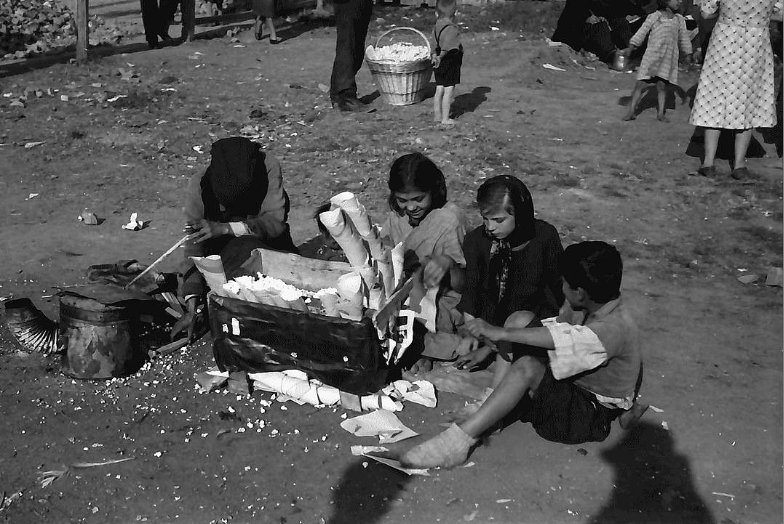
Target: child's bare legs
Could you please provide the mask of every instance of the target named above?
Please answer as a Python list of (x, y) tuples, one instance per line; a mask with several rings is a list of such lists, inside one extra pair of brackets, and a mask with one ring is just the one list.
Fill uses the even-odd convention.
[(454, 94), (454, 86), (445, 86), (443, 96), (441, 107), (441, 117), (442, 115), (441, 124), (454, 124), (455, 120), (451, 119), (450, 116), (451, 107), (453, 94)]
[(460, 425), (461, 429), (472, 438), (477, 438), (500, 421), (515, 408), (527, 393), (535, 391), (544, 375), (546, 365), (534, 357), (526, 355), (521, 357), (510, 365), (503, 379), (499, 385), (483, 404), (476, 413)]
[(638, 104), (642, 95), (642, 91), (646, 84), (644, 81), (638, 80), (635, 84), (631, 97), (631, 101), (627, 113), (624, 115), (623, 120), (626, 121), (634, 120), (636, 117), (635, 111)]
[(433, 101), (434, 109), (434, 122), (442, 122), (442, 103), (444, 95), (444, 86), (440, 85), (437, 85)]
[(545, 364), (530, 356), (523, 356), (512, 364), (498, 387), (478, 410), (459, 426), (454, 424), (440, 434), (419, 445), (412, 448), (400, 457), (401, 463), (408, 466), (421, 468), (438, 467), (451, 467), (465, 462), (472, 446), (476, 443), (478, 437), (495, 425), (514, 409), (525, 395), (536, 390), (545, 372)]
[(658, 80), (656, 84), (657, 92), (657, 106), (658, 110), (657, 119), (663, 122), (669, 122), (669, 119), (665, 116), (666, 108), (666, 102), (667, 86), (666, 82), (662, 80)]
[[(528, 326), (535, 318), (534, 312), (526, 311), (518, 311), (511, 314), (506, 320), (504, 324), (504, 328), (523, 328)], [(494, 374), (492, 384), (492, 388), (494, 389), (501, 383), (512, 363), (506, 360), (499, 354), (496, 358)]]
[(752, 133), (751, 129), (736, 132), (734, 143), (734, 163), (733, 170), (740, 169), (746, 167), (746, 156)]
[(267, 17), (265, 21), (265, 26), (266, 24), (269, 34), (269, 39), (271, 43), (277, 43), (277, 36), (272, 17)]

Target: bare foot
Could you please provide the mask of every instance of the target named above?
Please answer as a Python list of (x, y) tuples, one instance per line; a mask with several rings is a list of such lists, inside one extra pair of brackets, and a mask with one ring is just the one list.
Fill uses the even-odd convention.
[(661, 121), (662, 122), (668, 123), (671, 121), (664, 115), (659, 115), (658, 117), (657, 115), (657, 120)]
[(636, 116), (632, 113), (628, 113), (621, 119), (624, 121), (631, 121), (636, 119)]

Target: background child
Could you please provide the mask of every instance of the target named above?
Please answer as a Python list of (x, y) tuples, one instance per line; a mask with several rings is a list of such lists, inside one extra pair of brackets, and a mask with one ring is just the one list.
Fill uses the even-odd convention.
[(665, 122), (669, 121), (665, 115), (667, 84), (677, 84), (679, 48), (690, 60), (692, 49), (684, 17), (680, 14), (681, 0), (658, 0), (658, 10), (648, 16), (642, 26), (630, 40), (630, 50), (640, 47), (648, 34), (648, 43), (640, 65), (629, 108), (623, 120), (632, 120), (636, 118), (635, 111), (647, 83), (655, 83), (657, 90), (657, 105), (658, 109), (657, 120)]
[(460, 425), (455, 424), (439, 435), (411, 449), (401, 457), (401, 462), (412, 467), (448, 467), (463, 463), (479, 437), (510, 413), (525, 398), (531, 399), (527, 415), (538, 434), (551, 441), (573, 444), (589, 441), (603, 441), (609, 435), (611, 422), (618, 417), (639, 418), (645, 410), (634, 403), (642, 367), (637, 328), (621, 300), (622, 261), (619, 252), (608, 243), (594, 241), (575, 244), (566, 249), (561, 260), (566, 302), (557, 319), (547, 319), (540, 328), (495, 327), (480, 319), (469, 322), (466, 327), (474, 335), (497, 341), (505, 340), (540, 347), (540, 356), (525, 355), (515, 360), (505, 378), (476, 413)]
[[(466, 322), (478, 317), (497, 326), (509, 322), (540, 325), (539, 320), (556, 315), (564, 299), (558, 263), (563, 250), (557, 230), (547, 222), (534, 218), (534, 208), (531, 195), (524, 183), (515, 177), (504, 175), (488, 179), (478, 188), (477, 201), (484, 224), (467, 234), (463, 246), (466, 259), (466, 276), (463, 294), (458, 308), (463, 312)], [(482, 363), (494, 352), (499, 352), (493, 343), (477, 341), (473, 346), (482, 346), (456, 361), (456, 366), (470, 369)], [(509, 346), (504, 344), (497, 356), (493, 387), (499, 384), (509, 365)]]
[(434, 121), (449, 125), (455, 124), (454, 120), (450, 118), (450, 114), (455, 85), (460, 84), (460, 74), (463, 56), (463, 48), (460, 41), (459, 28), (454, 22), (457, 5), (456, 0), (438, 0), (436, 7), (436, 19), (433, 34), (436, 46), (431, 58), (433, 63), (436, 86), (436, 90), (434, 98)]
[[(436, 331), (454, 333), (457, 319), (461, 318), (456, 309), (462, 287), (465, 262), (462, 247), (468, 224), (466, 217), (457, 206), (447, 201), (447, 191), (443, 173), (431, 160), (421, 153), (410, 153), (400, 157), (393, 162), (388, 180), (390, 213), (382, 227), (382, 233), (394, 246), (403, 241), (405, 250), (405, 268), (408, 275), (423, 267), (422, 280), (412, 294), (412, 299), (425, 295), (428, 289), (437, 290), (429, 297), (425, 296), (423, 300), (432, 299), (436, 312), (435, 325)], [(433, 365), (429, 359), (423, 359), (412, 367), (413, 372), (429, 369)], [(449, 358), (434, 352), (430, 357), (439, 358)]]

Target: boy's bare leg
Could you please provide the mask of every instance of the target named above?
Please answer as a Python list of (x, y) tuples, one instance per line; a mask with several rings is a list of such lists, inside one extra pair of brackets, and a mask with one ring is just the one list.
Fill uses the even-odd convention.
[(265, 21), (265, 25), (266, 25), (269, 32), (269, 39), (272, 43), (273, 42), (277, 41), (277, 37), (276, 32), (273, 21), (273, 17), (267, 17)]
[(441, 108), (441, 117), (442, 115), (441, 124), (452, 124), (456, 123), (455, 120), (451, 119), (450, 116), (451, 107), (454, 90), (454, 86), (445, 86), (444, 89), (444, 93)]
[(444, 92), (444, 86), (440, 85), (437, 85), (433, 101), (434, 107), (434, 122), (441, 122), (442, 118), (442, 103)]
[(635, 84), (631, 97), (631, 101), (627, 113), (624, 115), (623, 120), (626, 121), (634, 120), (636, 117), (636, 113), (635, 115), (636, 108), (639, 103), (645, 83), (645, 82), (638, 80)]
[(657, 91), (657, 105), (658, 111), (657, 120), (664, 122), (669, 122), (669, 119), (665, 116), (666, 108), (666, 99), (667, 89), (666, 84), (663, 80), (659, 80), (656, 85)]
[[(528, 326), (535, 318), (535, 314), (529, 311), (524, 310), (520, 311), (516, 311), (509, 316), (504, 323), (504, 328), (523, 328)], [(501, 383), (512, 363), (502, 358), (500, 354), (496, 358), (494, 375), (492, 383), (492, 388), (494, 389)]]
[(499, 422), (516, 407), (525, 395), (536, 390), (545, 372), (545, 365), (536, 358), (529, 356), (523, 356), (512, 364), (501, 383), (481, 406), (478, 411), (460, 426), (463, 431), (472, 438), (477, 438)]
[(512, 364), (504, 379), (498, 387), (488, 398), (475, 414), (459, 426), (454, 424), (442, 433), (411, 449), (400, 457), (401, 463), (408, 466), (422, 468), (455, 466), (465, 462), (472, 447), (477, 441), (478, 437), (494, 425), (515, 408), (525, 394), (536, 390), (545, 372), (545, 364), (530, 356), (523, 356)]

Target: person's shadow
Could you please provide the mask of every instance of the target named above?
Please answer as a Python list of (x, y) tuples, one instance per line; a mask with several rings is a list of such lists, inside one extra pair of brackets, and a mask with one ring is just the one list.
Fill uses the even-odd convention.
[(467, 93), (456, 96), (453, 101), (451, 112), (454, 119), (466, 113), (474, 112), (481, 104), (487, 100), (487, 94), (491, 91), (490, 87), (481, 86), (473, 89), (471, 93)]
[[(658, 105), (658, 100), (657, 89), (655, 83), (645, 88), (634, 114), (637, 116), (646, 110), (651, 108), (656, 109)], [(688, 92), (683, 90), (679, 85), (668, 85), (665, 100), (665, 109), (675, 109), (677, 104), (676, 97), (680, 99), (681, 104), (687, 103), (691, 104)], [(624, 106), (628, 106), (631, 102), (631, 95), (627, 95), (620, 98), (618, 104)]]
[(699, 524), (715, 523), (715, 519), (694, 487), (688, 458), (677, 452), (671, 432), (657, 425), (641, 422), (627, 433), (617, 445), (602, 452), (602, 457), (615, 469), (614, 491), (599, 512), (590, 519), (590, 524), (607, 524), (612, 523), (625, 524), (659, 522)]
[(344, 473), (339, 485), (335, 489), (332, 499), (334, 510), (327, 524), (352, 524), (356, 523), (371, 524), (383, 520), (398, 493), (404, 490), (411, 477), (403, 473), (364, 457), (359, 457), (358, 461), (351, 465)]

